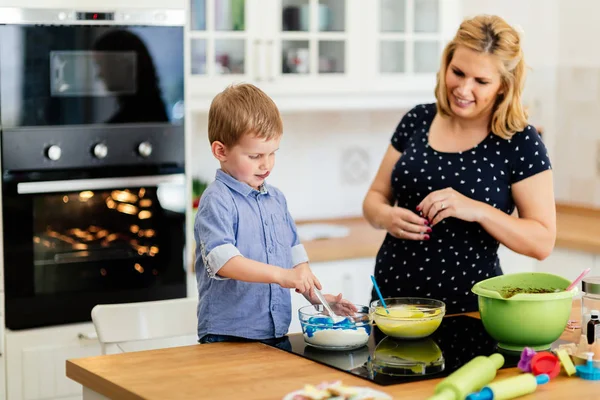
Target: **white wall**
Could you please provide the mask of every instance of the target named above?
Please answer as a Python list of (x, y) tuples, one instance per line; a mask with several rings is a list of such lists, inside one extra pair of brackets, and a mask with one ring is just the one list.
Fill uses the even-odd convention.
[[(296, 219), (330, 218), (362, 215), (362, 201), (375, 174), (394, 130), (405, 110), (380, 112), (329, 112), (283, 113), (284, 134), (276, 160), (276, 164), (268, 183), (276, 186), (282, 190), (287, 198), (291, 214)], [(207, 115), (198, 113), (193, 120), (194, 141), (192, 174), (208, 182), (213, 180), (218, 165), (210, 152), (207, 136)]]
[[(548, 149), (551, 160), (554, 160), (558, 121), (556, 100), (557, 92), (557, 69), (561, 55), (559, 49), (560, 38), (559, 23), (563, 18), (564, 4), (559, 0), (505, 0), (501, 1), (493, 0), (462, 0), (464, 17), (472, 17), (479, 14), (491, 14), (500, 16), (516, 28), (522, 31), (523, 50), (526, 62), (529, 67), (524, 94), (524, 101), (530, 113), (530, 122), (535, 125), (540, 125), (544, 127), (544, 142)], [(572, 1), (568, 4), (577, 3), (577, 1)]]

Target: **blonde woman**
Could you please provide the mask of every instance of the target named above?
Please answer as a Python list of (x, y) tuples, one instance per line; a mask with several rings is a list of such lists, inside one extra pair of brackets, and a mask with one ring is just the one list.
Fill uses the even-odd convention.
[[(448, 312), (477, 311), (477, 298), (469, 291), (477, 281), (502, 274), (497, 252), (500, 243), (516, 252), (542, 260), (548, 256), (554, 247), (556, 229), (552, 171), (546, 149), (536, 129), (528, 123), (521, 99), (526, 69), (519, 34), (501, 18), (494, 16), (478, 16), (462, 23), (453, 39), (444, 50), (435, 91), (437, 103), (416, 106), (401, 119), (363, 204), (364, 215), (372, 225), (388, 232), (376, 258), (375, 275), (384, 297), (418, 296), (435, 298), (445, 302)], [(516, 206), (518, 218), (512, 215)]]

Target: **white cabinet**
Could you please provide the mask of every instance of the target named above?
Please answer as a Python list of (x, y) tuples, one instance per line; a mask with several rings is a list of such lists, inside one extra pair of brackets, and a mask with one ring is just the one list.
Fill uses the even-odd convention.
[(426, 91), (432, 95), (436, 82), (436, 76), (444, 47), (454, 36), (461, 20), (461, 8), (458, 0), (367, 0), (361, 3), (360, 19), (355, 22), (365, 26), (361, 48), (363, 71), (363, 90), (374, 92), (418, 93)]
[(242, 81), (256, 84), (274, 98), (281, 109), (314, 108), (323, 104), (323, 95), (342, 103), (331, 107), (358, 106), (374, 108), (394, 107), (404, 93), (407, 104), (414, 105), (416, 100), (433, 99), (435, 79), (443, 46), (451, 38), (459, 24), (461, 14), (459, 0), (188, 0), (189, 19), (186, 25), (186, 88), (192, 109), (206, 111), (214, 95), (229, 84)]
[(95, 330), (92, 323), (85, 323), (21, 331), (6, 331), (7, 400), (70, 399), (68, 400), (81, 399), (82, 395), (82, 386), (66, 377), (66, 359), (96, 356), (101, 354), (100, 346), (97, 340), (89, 340), (84, 338), (94, 336)]
[(588, 276), (596, 275), (600, 275), (600, 263), (598, 259), (600, 256), (586, 252), (561, 248), (555, 248), (549, 257), (542, 261), (537, 261), (535, 270), (538, 272), (544, 272), (551, 273), (562, 276), (570, 280), (574, 280), (585, 268), (594, 268)]
[(538, 260), (527, 256), (522, 255), (513, 251), (502, 245), (500, 245), (498, 252), (498, 256), (500, 260), (500, 264), (502, 269), (505, 274), (525, 272), (531, 272), (535, 271)]
[[(356, 304), (369, 306), (370, 296), (372, 286), (370, 277), (373, 273), (375, 261), (375, 258), (363, 258), (329, 262), (311, 263), (311, 269), (321, 283), (323, 289), (323, 293), (336, 295), (341, 292), (344, 298), (349, 300)], [(296, 333), (301, 332), (298, 313), (298, 309), (303, 306), (309, 304), (303, 296), (292, 291), (292, 321), (290, 326), (289, 333)]]

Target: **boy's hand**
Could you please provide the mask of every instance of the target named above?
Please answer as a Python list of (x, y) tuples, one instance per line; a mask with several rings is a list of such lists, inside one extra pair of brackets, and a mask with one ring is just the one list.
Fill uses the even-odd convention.
[(302, 263), (289, 270), (283, 270), (279, 285), (285, 288), (294, 288), (298, 293), (305, 294), (314, 287), (321, 289), (321, 285), (317, 278), (313, 274), (308, 264), (309, 263)]
[[(333, 312), (340, 316), (346, 316), (353, 315), (358, 310), (354, 304), (347, 299), (343, 299), (342, 295), (341, 293), (336, 296), (331, 294), (323, 294), (326, 300), (332, 308)], [(319, 300), (312, 289), (310, 291), (304, 294), (307, 300), (312, 304), (322, 304)]]

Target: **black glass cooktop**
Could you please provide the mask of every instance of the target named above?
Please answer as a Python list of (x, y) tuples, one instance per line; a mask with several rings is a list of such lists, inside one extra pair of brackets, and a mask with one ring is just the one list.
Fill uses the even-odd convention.
[(349, 351), (329, 351), (306, 345), (301, 334), (289, 335), (292, 353), (371, 381), (380, 385), (391, 385), (444, 377), (449, 375), (475, 357), (481, 355), (488, 356), (497, 352), (503, 354), (505, 361), (503, 368), (516, 367), (521, 353), (509, 352), (497, 348), (497, 343), (488, 335), (479, 319), (466, 316), (452, 316), (443, 318), (441, 325), (430, 337), (416, 340), (401, 340), (387, 337), (376, 328), (372, 330), (368, 345)]

